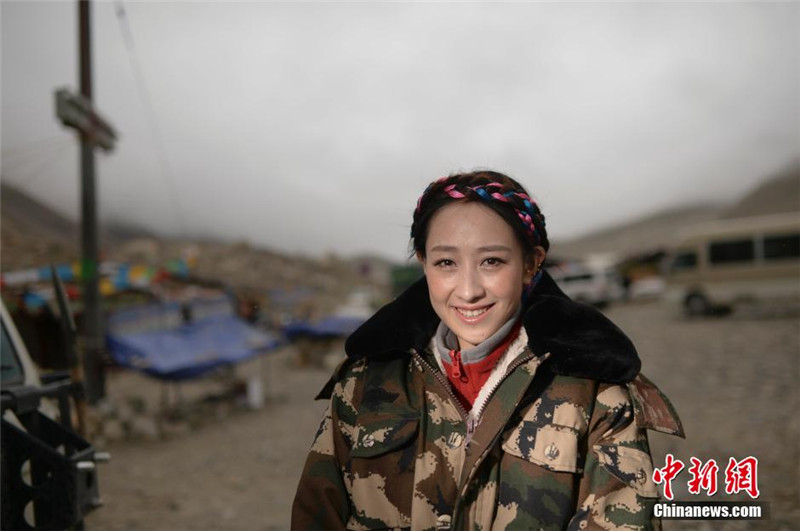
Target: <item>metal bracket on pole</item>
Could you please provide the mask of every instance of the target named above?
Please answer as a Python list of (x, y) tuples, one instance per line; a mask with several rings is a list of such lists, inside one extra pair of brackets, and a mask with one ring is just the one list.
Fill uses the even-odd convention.
[(71, 127), (85, 134), (90, 143), (94, 146), (102, 148), (106, 152), (113, 150), (117, 137), (115, 129), (93, 109), (91, 102), (81, 95), (74, 94), (65, 88), (55, 90), (56, 112), (57, 116), (65, 126)]

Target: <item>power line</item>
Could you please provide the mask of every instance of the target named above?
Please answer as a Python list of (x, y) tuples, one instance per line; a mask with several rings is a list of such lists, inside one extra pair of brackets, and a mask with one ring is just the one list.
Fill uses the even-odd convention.
[(133, 36), (125, 9), (121, 0), (116, 0), (116, 13), (123, 39), (134, 74), (140, 98), (146, 111), (147, 119), (163, 176), (167, 182), (169, 194), (178, 219), (180, 233), (185, 234), (185, 225), (173, 174), (159, 128), (157, 119), (152, 102), (152, 98), (148, 89), (135, 49)]

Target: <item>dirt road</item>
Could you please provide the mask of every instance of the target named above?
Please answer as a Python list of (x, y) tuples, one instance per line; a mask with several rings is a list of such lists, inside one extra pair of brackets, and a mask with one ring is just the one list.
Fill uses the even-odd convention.
[[(668, 394), (681, 415), (688, 435), (685, 441), (659, 434), (651, 436), (655, 465), (663, 466), (665, 453), (670, 452), (688, 464), (690, 458), (715, 459), (723, 471), (730, 456), (739, 459), (752, 455), (759, 459), (758, 480), (762, 500), (770, 502), (772, 518), (769, 522), (665, 522), (664, 529), (796, 529), (800, 518), (800, 488), (798, 484), (800, 434), (800, 320), (796, 315), (761, 317), (752, 314), (687, 322), (657, 303), (617, 306), (606, 313), (633, 338), (643, 360), (643, 371)], [(106, 505), (88, 518), (86, 528), (108, 530), (280, 530), (289, 528), (289, 509), (306, 453), (325, 405), (311, 399), (328, 378), (328, 370), (295, 367), (295, 353), (289, 348), (270, 358), (268, 375), (254, 362), (238, 370), (243, 374), (261, 374), (269, 391), (265, 408), (255, 411), (218, 405), (214, 417), (195, 428), (174, 429), (164, 441), (127, 440), (106, 444), (113, 461), (101, 469), (100, 486)], [(125, 372), (112, 374), (107, 385), (116, 401), (132, 395), (154, 404), (161, 392), (159, 384), (138, 374)], [(678, 498), (692, 499), (685, 486), (689, 476), (685, 471), (673, 485)], [(205, 383), (186, 385), (185, 398), (202, 393)], [(734, 499), (719, 494), (710, 500)]]

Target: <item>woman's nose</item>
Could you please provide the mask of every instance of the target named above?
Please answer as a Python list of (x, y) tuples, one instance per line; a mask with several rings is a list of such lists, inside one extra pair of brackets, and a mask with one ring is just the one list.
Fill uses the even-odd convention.
[(462, 270), (458, 280), (457, 293), (459, 297), (466, 302), (474, 301), (479, 299), (484, 296), (485, 293), (478, 272), (474, 269), (466, 268)]

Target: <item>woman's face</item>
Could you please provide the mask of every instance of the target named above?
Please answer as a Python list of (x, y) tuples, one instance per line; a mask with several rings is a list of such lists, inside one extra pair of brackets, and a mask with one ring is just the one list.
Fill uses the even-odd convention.
[(434, 214), (429, 224), (425, 258), (419, 256), (428, 282), (430, 299), (436, 313), (456, 336), (461, 350), (474, 347), (492, 335), (515, 314), (520, 304), (523, 287), (532, 277), (539, 263), (544, 260), (545, 250), (538, 246), (527, 264), (522, 247), (510, 226), (495, 212), (478, 202), (455, 202), (443, 207)]

